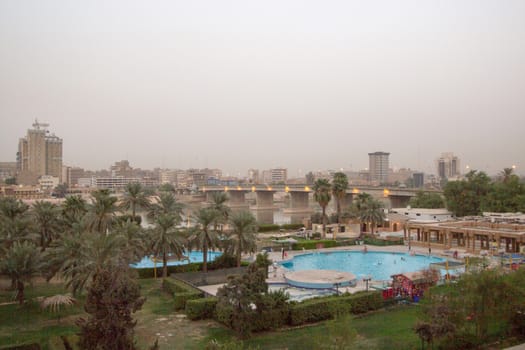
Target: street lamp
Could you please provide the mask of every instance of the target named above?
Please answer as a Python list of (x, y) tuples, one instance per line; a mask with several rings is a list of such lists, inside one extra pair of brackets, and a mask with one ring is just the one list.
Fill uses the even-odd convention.
[(368, 293), (369, 287), (369, 281), (371, 281), (371, 277), (369, 276), (367, 276), (363, 278), (363, 280), (366, 284), (366, 290)]

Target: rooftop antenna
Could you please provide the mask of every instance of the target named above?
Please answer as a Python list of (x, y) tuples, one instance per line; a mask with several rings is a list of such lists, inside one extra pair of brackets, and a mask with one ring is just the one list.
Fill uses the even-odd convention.
[(38, 119), (35, 118), (35, 123), (32, 124), (32, 125), (36, 130), (40, 130), (42, 126), (43, 130), (44, 129), (50, 126), (49, 125), (48, 123), (40, 123), (39, 124)]

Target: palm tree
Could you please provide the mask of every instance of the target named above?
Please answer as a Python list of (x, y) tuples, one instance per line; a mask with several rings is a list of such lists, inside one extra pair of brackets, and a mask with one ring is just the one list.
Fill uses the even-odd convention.
[(40, 237), (40, 246), (42, 251), (46, 251), (45, 250), (53, 238), (57, 235), (61, 228), (62, 224), (60, 220), (60, 214), (61, 210), (59, 206), (50, 202), (44, 201), (38, 201), (33, 204), (32, 212)]
[(162, 255), (163, 265), (163, 278), (166, 278), (168, 273), (167, 264), (168, 254), (173, 254), (180, 260), (183, 256), (184, 250), (182, 241), (179, 237), (179, 233), (176, 227), (179, 222), (174, 214), (166, 214), (162, 213), (155, 218), (155, 227), (149, 232), (151, 233), (152, 249), (155, 256)]
[(89, 229), (93, 232), (104, 233), (108, 233), (113, 223), (115, 215), (117, 198), (110, 194), (109, 190), (103, 189), (92, 193), (92, 203), (88, 205), (87, 221)]
[(20, 304), (23, 304), (25, 300), (25, 296), (24, 291), (25, 287), (24, 283), (28, 281), (32, 277), (38, 274), (42, 271), (44, 262), (40, 251), (34, 243), (25, 241), (27, 242), (14, 242), (13, 246), (8, 250), (4, 259), (0, 261), (0, 272), (10, 277), (16, 287), (17, 292), (16, 297)]
[(71, 288), (74, 295), (76, 295), (83, 290), (86, 285), (90, 283), (97, 270), (103, 267), (112, 266), (127, 265), (129, 262), (125, 253), (126, 240), (122, 235), (111, 233), (100, 235), (93, 235), (87, 230), (75, 231), (70, 234), (65, 235), (53, 243), (49, 251), (46, 251), (48, 262), (48, 269), (53, 271), (65, 278), (66, 282), (66, 287)]
[(140, 261), (146, 252), (146, 237), (141, 227), (135, 222), (129, 220), (124, 222), (122, 221), (117, 223), (116, 227), (114, 229), (115, 234), (120, 235), (124, 238), (125, 244), (125, 251), (122, 253), (127, 256), (126, 260), (130, 262)]
[(348, 179), (345, 173), (341, 172), (335, 172), (332, 182), (332, 192), (335, 198), (336, 198), (337, 208), (338, 223), (341, 224), (341, 203), (345, 198), (348, 187)]
[(217, 229), (219, 224), (225, 223), (227, 222), (231, 212), (230, 208), (225, 204), (229, 199), (229, 198), (226, 192), (213, 192), (212, 197), (212, 202), (208, 207), (216, 210), (219, 214), (214, 224), (215, 231)]
[(147, 216), (149, 218), (154, 220), (158, 216), (162, 214), (167, 214), (174, 215), (176, 220), (179, 222), (182, 220), (182, 215), (184, 207), (182, 203), (178, 202), (176, 198), (172, 192), (162, 192), (158, 198), (158, 202), (150, 205)]
[(364, 208), (361, 212), (360, 218), (361, 222), (366, 222), (370, 224), (370, 229), (371, 233), (374, 233), (374, 230), (377, 224), (383, 222), (385, 218), (385, 216), (382, 203), (377, 200), (370, 198), (365, 204)]
[(323, 238), (326, 238), (326, 207), (331, 199), (331, 186), (328, 180), (324, 179), (319, 179), (315, 181), (313, 186), (314, 194), (314, 200), (321, 206), (322, 210), (322, 225), (323, 223), (322, 234)]
[(136, 212), (136, 208), (142, 208), (147, 209), (150, 203), (146, 196), (141, 184), (137, 182), (133, 183), (128, 183), (125, 188), (124, 197), (121, 202), (120, 207), (125, 210), (130, 210), (131, 208), (132, 219), (135, 220)]
[(514, 174), (514, 168), (504, 168), (502, 172), (501, 170), (499, 177), (503, 183), (508, 183)]
[(190, 245), (202, 249), (203, 257), (203, 272), (207, 273), (207, 261), (208, 249), (217, 247), (218, 239), (216, 231), (210, 227), (216, 222), (218, 216), (221, 214), (211, 208), (202, 208), (197, 213), (194, 218), (196, 224), (190, 237), (189, 240)]
[(29, 206), (19, 200), (13, 198), (7, 197), (5, 198), (0, 198), (0, 241), (5, 249), (9, 249), (15, 241), (30, 240), (29, 234), (33, 229), (33, 223), (28, 213)]
[(371, 200), (373, 199), (371, 195), (367, 193), (362, 192), (358, 194), (353, 202), (352, 210), (351, 210), (355, 216), (355, 217), (359, 218), (360, 222), (360, 224), (359, 237), (362, 238), (363, 232), (363, 221), (361, 221), (361, 218), (363, 214), (367, 207), (367, 203)]
[(234, 241), (235, 251), (237, 262), (237, 267), (240, 267), (241, 263), (241, 254), (244, 253), (254, 252), (256, 249), (256, 238), (254, 233), (256, 230), (256, 220), (252, 213), (248, 211), (241, 211), (234, 214), (230, 219), (233, 231), (231, 236)]
[(87, 204), (85, 200), (79, 195), (73, 195), (71, 196), (67, 196), (65, 201), (62, 205), (62, 216), (67, 226), (72, 227), (76, 223), (80, 222), (87, 212)]

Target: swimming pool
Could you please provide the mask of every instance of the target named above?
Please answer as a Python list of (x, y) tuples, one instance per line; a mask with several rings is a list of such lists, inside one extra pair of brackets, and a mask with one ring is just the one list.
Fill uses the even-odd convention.
[(443, 262), (445, 260), (434, 256), (418, 255), (411, 255), (403, 253), (381, 252), (339, 251), (334, 252), (318, 252), (298, 255), (288, 261), (280, 263), (283, 267), (291, 271), (310, 270), (334, 270), (348, 272), (355, 274), (358, 279), (369, 275), (374, 280), (390, 280), (392, 275), (407, 272), (412, 272), (428, 268), (431, 263)]
[[(192, 251), (185, 254), (189, 259), (179, 260), (168, 260), (167, 264), (168, 266), (179, 265), (186, 265), (190, 263), (203, 262), (203, 253), (200, 251)], [(154, 263), (150, 257), (144, 257), (140, 262), (130, 265), (131, 267), (136, 268), (154, 268)], [(210, 262), (214, 260), (223, 253), (218, 252), (208, 251), (208, 257), (207, 261)], [(162, 259), (156, 259), (156, 267), (162, 267)]]

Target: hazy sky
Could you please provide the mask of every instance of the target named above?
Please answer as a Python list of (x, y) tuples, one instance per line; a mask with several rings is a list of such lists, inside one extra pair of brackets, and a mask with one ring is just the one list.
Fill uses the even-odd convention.
[(248, 168), (288, 167), (290, 176), (310, 170), (343, 168), (356, 170), (368, 167), (368, 152), (388, 151), (392, 167), (410, 167), (434, 173), (434, 162), (441, 152), (452, 151), (460, 157), (462, 165), (492, 173), (515, 164), (519, 173), (525, 173), (525, 0), (361, 1), (247, 1), (148, 1), (0, 0), (0, 161), (14, 161), (18, 142), (36, 118), (51, 124), (50, 130), (64, 139), (64, 164), (94, 169), (107, 168), (115, 161), (127, 158), (133, 167), (220, 167), (225, 173), (245, 175)]

